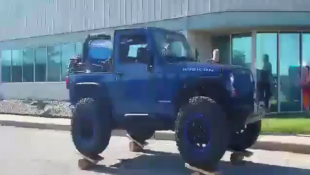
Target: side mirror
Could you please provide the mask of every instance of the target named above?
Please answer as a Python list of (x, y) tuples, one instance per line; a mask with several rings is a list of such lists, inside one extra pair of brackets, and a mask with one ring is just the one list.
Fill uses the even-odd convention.
[(199, 59), (199, 53), (197, 48), (195, 48), (195, 58), (197, 62)]

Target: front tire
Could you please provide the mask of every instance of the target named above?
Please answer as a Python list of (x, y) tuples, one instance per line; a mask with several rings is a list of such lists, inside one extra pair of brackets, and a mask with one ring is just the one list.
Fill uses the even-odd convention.
[(260, 134), (261, 128), (261, 121), (260, 121), (253, 123), (249, 124), (241, 131), (237, 132), (233, 134), (231, 142), (229, 146), (229, 149), (233, 151), (244, 151), (249, 148), (253, 146), (256, 142)]
[[(73, 142), (77, 150), (82, 154), (88, 157), (96, 156), (105, 150), (109, 143), (111, 136), (112, 129), (111, 128), (111, 123), (110, 116), (101, 116), (101, 113), (98, 102), (92, 98), (83, 98), (78, 102), (74, 111), (71, 123), (71, 133)], [(108, 114), (105, 111), (104, 113)]]
[(229, 130), (227, 121), (226, 116), (219, 105), (215, 101), (210, 98), (202, 96), (197, 96), (190, 99), (189, 104), (181, 108), (178, 114), (175, 131), (176, 135), (176, 143), (181, 156), (185, 162), (193, 166), (200, 168), (212, 168), (216, 167), (226, 151), (230, 140), (229, 137)]

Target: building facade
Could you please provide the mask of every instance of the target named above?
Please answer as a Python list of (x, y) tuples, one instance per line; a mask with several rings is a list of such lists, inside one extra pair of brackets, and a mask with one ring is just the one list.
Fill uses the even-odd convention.
[(260, 1), (254, 0), (30, 0), (24, 1), (14, 0), (8, 1), (0, 0), (6, 6), (0, 6), (0, 21), (1, 79), (2, 83), (0, 89), (4, 99), (37, 99), (68, 100), (68, 95), (64, 80), (69, 59), (73, 56), (82, 52), (82, 42), (88, 33), (97, 32), (112, 33), (114, 29), (146, 26), (161, 27), (173, 30), (183, 31), (193, 48), (197, 48), (200, 54), (199, 59), (203, 61), (211, 57), (213, 49), (218, 48), (220, 52), (220, 57), (223, 64), (241, 65), (250, 68), (258, 79), (259, 71), (262, 66), (262, 55), (267, 54), (272, 65), (273, 81), (272, 90), (273, 96), (271, 108), (273, 112), (302, 111), (302, 93), (299, 84), (299, 69), (302, 65), (310, 63), (310, 0), (264, 0)]

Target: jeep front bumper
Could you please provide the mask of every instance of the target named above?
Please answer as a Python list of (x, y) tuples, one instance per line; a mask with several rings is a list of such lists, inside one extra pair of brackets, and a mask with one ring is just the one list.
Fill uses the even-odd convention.
[(244, 127), (244, 125), (245, 125), (257, 122), (261, 120), (266, 114), (265, 109), (262, 108), (255, 104), (253, 105), (255, 106), (249, 105), (239, 104), (241, 105), (234, 105), (228, 112), (228, 116), (233, 123), (236, 128), (236, 129)]
[(248, 117), (246, 121), (246, 124), (249, 124), (254, 123), (263, 119), (266, 115), (266, 110), (258, 104), (256, 102), (254, 105), (254, 110), (253, 114)]

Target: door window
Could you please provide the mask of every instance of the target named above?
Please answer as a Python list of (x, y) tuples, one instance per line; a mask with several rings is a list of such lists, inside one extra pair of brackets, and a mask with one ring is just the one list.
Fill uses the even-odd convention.
[(147, 53), (147, 39), (145, 35), (124, 35), (120, 37), (119, 51), (120, 63), (127, 64), (138, 63), (142, 63), (146, 62), (143, 60), (147, 58), (145, 54)]

